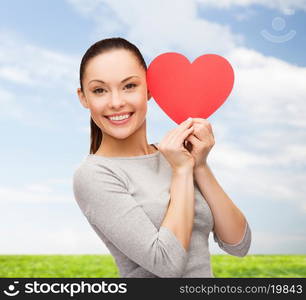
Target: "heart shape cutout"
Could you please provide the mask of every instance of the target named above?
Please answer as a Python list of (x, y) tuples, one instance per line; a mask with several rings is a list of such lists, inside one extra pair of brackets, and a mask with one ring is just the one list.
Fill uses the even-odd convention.
[(148, 88), (152, 96), (164, 112), (175, 122), (179, 124), (189, 117), (207, 118), (217, 110), (225, 101), (229, 95), (233, 87), (234, 79), (234, 72), (232, 66), (224, 57), (214, 54), (207, 54), (200, 56), (191, 63), (185, 56), (174, 52), (168, 52), (160, 55), (155, 58), (148, 67), (146, 76)]

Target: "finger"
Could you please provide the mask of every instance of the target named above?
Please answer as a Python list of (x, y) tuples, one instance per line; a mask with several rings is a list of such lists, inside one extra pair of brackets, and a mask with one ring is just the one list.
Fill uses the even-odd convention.
[(195, 145), (199, 142), (201, 141), (193, 134), (190, 135), (185, 139)]
[(176, 145), (181, 146), (179, 145), (183, 145), (184, 141), (185, 140), (187, 136), (191, 135), (194, 129), (194, 128), (192, 125), (191, 127), (187, 129), (180, 134), (176, 135), (173, 139), (173, 141)]
[(186, 145), (191, 151), (195, 148), (193, 147), (198, 147), (200, 142), (200, 140), (192, 134), (190, 135), (186, 138), (187, 145)]
[(186, 130), (192, 125), (192, 118), (189, 118), (187, 119), (180, 124), (179, 126), (174, 129), (172, 133), (170, 139), (169, 137), (169, 142), (172, 141), (176, 140), (177, 136), (179, 135)]
[(197, 118), (193, 118), (194, 122), (192, 123), (197, 124), (201, 124), (205, 126), (205, 128), (207, 128), (209, 132), (213, 135), (213, 132), (211, 124), (205, 119)]
[(183, 128), (182, 129), (187, 127), (191, 125), (193, 121), (193, 118), (190, 117), (188, 118), (182, 122), (180, 124), (177, 128), (179, 129)]
[(192, 125), (195, 127), (194, 134), (197, 138), (201, 140), (206, 139), (206, 138), (211, 136), (211, 134), (208, 128), (202, 124), (203, 125), (196, 124)]
[(211, 126), (211, 124), (208, 120), (200, 118), (193, 118), (193, 123), (206, 125), (207, 126)]
[[(163, 139), (163, 140), (165, 144), (169, 144), (171, 142), (173, 135), (175, 135), (178, 127), (175, 128), (167, 132)], [(178, 126), (183, 126), (183, 124), (187, 122), (187, 120), (189, 121), (191, 121), (187, 119), (184, 121)]]
[(193, 118), (193, 121), (202, 122), (209, 122), (207, 119), (203, 118)]
[(176, 136), (180, 134), (192, 126), (193, 120), (190, 116), (188, 119), (187, 119), (183, 122), (175, 129), (175, 133), (174, 136)]
[(169, 140), (169, 138), (171, 134), (172, 130), (171, 130), (167, 132), (159, 144), (159, 146), (160, 150), (163, 146), (163, 145), (167, 145)]

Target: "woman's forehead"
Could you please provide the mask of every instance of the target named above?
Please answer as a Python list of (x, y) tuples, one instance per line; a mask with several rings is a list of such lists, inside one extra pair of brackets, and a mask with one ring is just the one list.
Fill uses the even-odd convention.
[(129, 76), (133, 74), (137, 75), (141, 77), (145, 75), (145, 73), (142, 67), (135, 56), (128, 51), (124, 50), (115, 50), (100, 54), (93, 58), (89, 61), (86, 70), (86, 77), (93, 77), (100, 78), (104, 81), (111, 80), (120, 80)]

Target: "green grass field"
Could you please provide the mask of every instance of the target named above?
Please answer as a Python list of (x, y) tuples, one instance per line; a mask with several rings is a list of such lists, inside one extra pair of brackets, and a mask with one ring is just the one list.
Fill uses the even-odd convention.
[[(80, 277), (85, 278), (115, 278), (119, 277), (119, 273), (112, 255), (0, 255), (0, 278), (12, 277), (19, 278), (30, 277), (76, 278)], [(276, 277), (287, 278), (293, 277), (298, 278), (306, 278), (306, 255), (248, 255), (242, 258), (228, 255), (212, 255), (211, 258), (213, 270), (215, 277), (229, 277), (276, 278)]]

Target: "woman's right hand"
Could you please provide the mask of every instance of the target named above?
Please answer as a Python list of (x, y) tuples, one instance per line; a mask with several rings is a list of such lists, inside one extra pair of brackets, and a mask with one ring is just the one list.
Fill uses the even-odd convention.
[(194, 129), (192, 125), (192, 118), (188, 118), (180, 124), (176, 129), (170, 130), (158, 145), (158, 149), (164, 156), (171, 165), (173, 170), (175, 171), (183, 169), (193, 169), (195, 162), (193, 157), (190, 153), (184, 146), (184, 140), (192, 133)]

